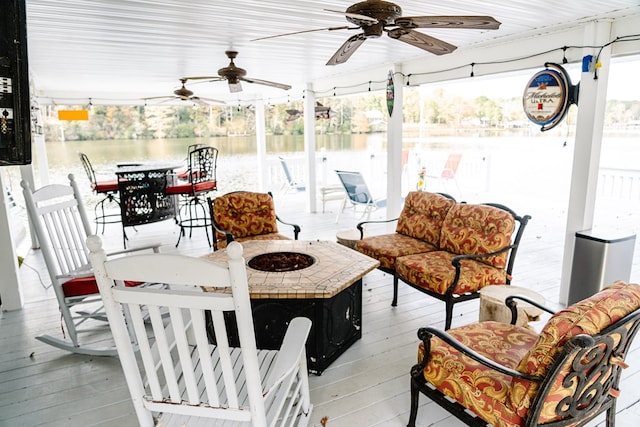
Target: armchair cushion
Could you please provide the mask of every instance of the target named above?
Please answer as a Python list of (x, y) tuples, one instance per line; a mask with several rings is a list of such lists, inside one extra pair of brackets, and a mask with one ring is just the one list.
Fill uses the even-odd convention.
[[(405, 256), (396, 259), (396, 272), (403, 279), (417, 286), (438, 294), (443, 295), (454, 282), (456, 271), (452, 264), (452, 260), (457, 255), (443, 251), (435, 251), (428, 254), (417, 254)], [(453, 292), (458, 295), (468, 292), (476, 292), (487, 285), (503, 284), (507, 283), (506, 271), (472, 259), (463, 259), (460, 264), (460, 276)]]
[[(455, 204), (448, 212), (443, 224), (440, 236), (440, 249), (458, 255), (466, 254), (475, 255), (485, 254), (501, 250), (511, 245), (511, 237), (515, 228), (515, 219), (509, 212), (492, 206), (471, 204)], [(484, 258), (478, 258), (479, 262), (501, 269), (505, 269), (509, 253), (506, 251), (498, 255)]]
[[(496, 427), (516, 426), (522, 424), (522, 417), (513, 408), (509, 399), (511, 389), (512, 377), (495, 371), (465, 356), (439, 338), (434, 336), (430, 342), (430, 353), (429, 360), (423, 370), (423, 376), (441, 392), (468, 408)], [(457, 340), (475, 350), (483, 356), (514, 370), (520, 361), (536, 342), (538, 335), (532, 329), (498, 322), (488, 321), (451, 329), (447, 332)], [(425, 356), (423, 343), (420, 343), (418, 350), (418, 363), (422, 362)]]
[[(216, 198), (213, 204), (213, 214), (216, 224), (222, 229), (231, 233), (236, 239), (273, 233), (278, 233), (275, 208), (273, 199), (268, 193), (235, 192)], [(218, 240), (225, 240), (224, 234), (218, 233)]]
[[(234, 235), (234, 241), (242, 242), (250, 240), (291, 240), (291, 238), (282, 234), (278, 233), (270, 233), (268, 234), (264, 234), (252, 236), (248, 236), (237, 238), (236, 239)], [(218, 249), (226, 248), (227, 244), (226, 239), (223, 238), (217, 242)]]
[(407, 193), (403, 209), (398, 219), (396, 232), (408, 236), (425, 241), (434, 247), (438, 247), (440, 240), (441, 229), (446, 216), (450, 209), (456, 204), (455, 201), (439, 194), (426, 192), (419, 192), (415, 191)]
[[(516, 369), (521, 372), (538, 376), (545, 376), (569, 339), (581, 334), (593, 335), (598, 333), (640, 307), (640, 286), (636, 284), (628, 284), (621, 282), (617, 282), (593, 296), (570, 306), (552, 316), (542, 330), (536, 343), (522, 359)], [(525, 414), (530, 406), (538, 388), (537, 384), (524, 380), (515, 379), (511, 396), (513, 406), (521, 414)], [(545, 422), (556, 418), (554, 409), (558, 402), (565, 396), (552, 393), (553, 398), (548, 405), (552, 409), (542, 412)], [(556, 381), (562, 381), (562, 375)]]

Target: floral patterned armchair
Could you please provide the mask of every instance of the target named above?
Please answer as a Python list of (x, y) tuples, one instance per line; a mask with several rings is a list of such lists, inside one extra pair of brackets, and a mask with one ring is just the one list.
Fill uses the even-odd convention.
[(277, 222), (292, 227), (295, 241), (301, 229), (299, 225), (282, 221), (276, 214), (274, 202), (271, 193), (259, 193), (242, 191), (228, 193), (214, 199), (208, 199), (214, 235), (214, 250), (225, 247), (231, 241), (291, 239), (279, 232)]
[[(616, 400), (620, 392), (618, 386), (622, 369), (627, 367), (625, 357), (640, 324), (640, 285), (617, 282), (604, 290), (553, 315), (539, 334), (529, 328), (491, 321), (457, 327), (444, 332), (433, 328), (419, 329), (418, 363), (411, 368), (411, 411), (408, 426), (416, 426), (419, 392), (424, 394), (468, 425), (478, 426), (490, 424), (499, 427), (524, 426), (559, 426), (582, 425), (606, 410), (607, 427), (614, 427)], [(509, 297), (507, 303), (515, 313), (518, 297)], [(532, 304), (543, 307), (532, 301), (526, 300)]]

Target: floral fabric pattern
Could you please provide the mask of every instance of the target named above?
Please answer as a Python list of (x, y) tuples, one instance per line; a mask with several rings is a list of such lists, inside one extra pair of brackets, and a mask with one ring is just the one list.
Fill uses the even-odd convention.
[[(577, 335), (581, 334), (594, 335), (640, 307), (640, 286), (636, 284), (627, 284), (623, 282), (617, 282), (593, 296), (570, 306), (552, 316), (542, 330), (536, 343), (517, 366), (518, 371), (538, 376), (545, 376), (568, 340)], [(513, 406), (521, 414), (526, 414), (538, 389), (537, 385), (525, 380), (514, 380), (511, 396)], [(555, 406), (569, 392), (552, 394), (554, 399), (548, 399), (541, 418), (544, 422), (555, 418)]]
[[(457, 255), (467, 254), (474, 255), (485, 254), (498, 251), (507, 247), (511, 244), (511, 237), (515, 228), (515, 220), (509, 212), (492, 206), (465, 204), (456, 204), (449, 211), (443, 223), (439, 245), (440, 249)], [(505, 269), (508, 256), (508, 251), (499, 255), (478, 259), (479, 262), (501, 269)]]
[[(397, 274), (404, 280), (433, 292), (443, 295), (452, 284), (455, 278), (455, 269), (452, 264), (452, 260), (456, 255), (448, 252), (440, 251), (431, 252), (427, 255), (419, 254), (404, 256), (396, 259), (395, 269)], [(476, 292), (485, 286), (506, 283), (506, 273), (504, 269), (494, 267), (475, 260), (465, 259), (461, 261), (461, 273), (457, 284), (454, 290), (454, 294), (461, 294), (467, 292)]]
[(455, 205), (455, 201), (436, 193), (422, 192), (415, 191), (407, 193), (403, 209), (398, 219), (396, 230), (397, 233), (425, 241), (435, 247), (439, 245), (442, 226), (446, 216), (450, 209)]
[[(440, 391), (468, 408), (489, 423), (497, 427), (510, 427), (522, 425), (523, 418), (512, 409), (509, 399), (512, 377), (492, 370), (462, 354), (437, 337), (433, 337), (430, 343), (431, 347), (428, 362), (423, 371), (424, 378)], [(507, 367), (514, 369), (535, 343), (538, 337), (536, 333), (528, 328), (498, 322), (491, 321), (462, 326), (446, 331), (456, 339), (485, 357)], [(420, 343), (418, 350), (418, 361), (422, 362), (425, 356), (423, 343)]]
[[(213, 216), (215, 221), (222, 229), (231, 233), (235, 239), (239, 239), (247, 237), (251, 237), (278, 232), (274, 202), (271, 196), (265, 193), (257, 193), (240, 191), (227, 194), (216, 198), (213, 202)], [(224, 234), (216, 233), (216, 240), (225, 240)]]
[(430, 252), (438, 249), (429, 243), (403, 234), (394, 233), (396, 234), (390, 234), (367, 237), (356, 242), (355, 247), (356, 250), (380, 262), (380, 268), (384, 268), (392, 270), (395, 268), (395, 263), (397, 258), (407, 255), (419, 253)]
[(380, 268), (394, 270), (397, 257), (408, 255), (429, 252), (437, 250), (443, 221), (450, 208), (454, 205), (455, 201), (435, 193), (413, 191), (409, 193), (405, 199), (404, 207), (399, 217), (395, 234), (389, 234), (367, 237), (356, 242), (355, 246), (356, 250), (379, 261)]

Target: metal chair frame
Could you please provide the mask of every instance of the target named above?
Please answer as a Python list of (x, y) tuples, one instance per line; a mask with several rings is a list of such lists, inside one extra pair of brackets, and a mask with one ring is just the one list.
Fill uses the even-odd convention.
[[(114, 180), (98, 182), (95, 171), (88, 157), (85, 153), (78, 153), (83, 167), (90, 182), (93, 192), (99, 195), (104, 195), (106, 196), (95, 204), (94, 209), (94, 221), (96, 225), (96, 234), (99, 230), (102, 225), (101, 233), (104, 234), (106, 224), (121, 223), (120, 202), (118, 196), (118, 183), (114, 175)], [(105, 205), (112, 204), (118, 205), (118, 213), (106, 213)]]

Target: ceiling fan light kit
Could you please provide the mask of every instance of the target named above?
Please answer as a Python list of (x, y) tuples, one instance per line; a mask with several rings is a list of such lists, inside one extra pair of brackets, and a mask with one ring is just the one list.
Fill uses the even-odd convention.
[(259, 84), (286, 90), (292, 89), (290, 85), (263, 80), (246, 77), (246, 70), (237, 66), (234, 61), (238, 54), (239, 53), (236, 51), (229, 50), (225, 52), (230, 61), (229, 66), (218, 69), (218, 76), (200, 76), (184, 77), (180, 80), (188, 81), (189, 80), (207, 80), (213, 82), (227, 80), (230, 92), (235, 93), (242, 91), (241, 81), (254, 84)]

